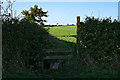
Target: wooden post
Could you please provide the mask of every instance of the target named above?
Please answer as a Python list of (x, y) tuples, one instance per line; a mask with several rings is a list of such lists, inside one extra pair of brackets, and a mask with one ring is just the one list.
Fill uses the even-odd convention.
[(76, 48), (77, 52), (76, 50), (77, 53), (77, 56), (79, 56), (79, 46), (80, 38), (79, 34), (80, 26), (80, 16), (77, 16), (77, 41), (76, 46), (77, 50)]

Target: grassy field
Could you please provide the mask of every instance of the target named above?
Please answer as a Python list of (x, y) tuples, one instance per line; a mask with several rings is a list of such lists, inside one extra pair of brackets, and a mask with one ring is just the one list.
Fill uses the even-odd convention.
[(76, 35), (76, 26), (57, 26), (53, 27), (45, 27), (45, 29), (49, 29), (49, 33), (54, 36), (64, 36), (65, 34), (65, 36), (69, 35), (67, 36), (72, 35)]
[(47, 31), (53, 36), (57, 37), (58, 39), (70, 42), (76, 43), (76, 36), (75, 38), (76, 34), (76, 28), (77, 30), (76, 26), (57, 26), (53, 27), (46, 27), (44, 28), (49, 30)]

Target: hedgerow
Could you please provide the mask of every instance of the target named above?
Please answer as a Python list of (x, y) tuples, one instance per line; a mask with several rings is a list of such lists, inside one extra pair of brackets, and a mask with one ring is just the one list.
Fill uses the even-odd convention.
[(43, 57), (44, 57), (44, 54), (43, 49), (46, 48), (50, 47), (49, 38), (48, 39), (49, 33), (44, 28), (38, 25), (33, 23), (25, 22), (11, 23), (12, 21), (11, 22), (5, 21), (2, 26), (2, 43), (3, 51), (2, 49), (3, 55), (3, 73), (12, 73), (24, 71), (26, 69), (33, 70), (40, 69), (40, 66), (37, 64), (41, 62)]
[(80, 38), (80, 44), (79, 48), (81, 56), (83, 53), (84, 55), (89, 54), (96, 60), (100, 62), (102, 62), (109, 63), (114, 61), (118, 59), (120, 54), (120, 23), (116, 20), (112, 21), (111, 18), (106, 18), (102, 19), (91, 17), (86, 17), (85, 21), (83, 22), (81, 22), (79, 34)]

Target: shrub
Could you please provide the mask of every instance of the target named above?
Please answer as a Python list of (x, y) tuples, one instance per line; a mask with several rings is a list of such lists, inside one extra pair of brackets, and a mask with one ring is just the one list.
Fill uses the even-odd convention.
[[(22, 69), (32, 69), (30, 68), (34, 69), (34, 70), (38, 68), (38, 63), (41, 62), (42, 58), (44, 55), (43, 48), (45, 48), (49, 47), (50, 44), (49, 43), (48, 37), (49, 35), (47, 31), (40, 26), (36, 24), (25, 22), (19, 23), (21, 22), (17, 23), (13, 23), (13, 24), (6, 22), (4, 22), (2, 28), (3, 26), (2, 30), (3, 34), (3, 42), (2, 40), (3, 47), (2, 45), (3, 49), (3, 73), (11, 73), (18, 72)], [(33, 68), (32, 67), (33, 65)]]
[(101, 61), (107, 63), (109, 63), (116, 60), (120, 54), (119, 55), (120, 51), (120, 35), (119, 37), (120, 33), (120, 23), (115, 20), (113, 21), (112, 22), (111, 18), (102, 19), (91, 17), (87, 17), (85, 20), (84, 24), (81, 24), (80, 27), (79, 36), (80, 34), (80, 51), (81, 53), (79, 54), (89, 54), (94, 57), (94, 59), (101, 62)]

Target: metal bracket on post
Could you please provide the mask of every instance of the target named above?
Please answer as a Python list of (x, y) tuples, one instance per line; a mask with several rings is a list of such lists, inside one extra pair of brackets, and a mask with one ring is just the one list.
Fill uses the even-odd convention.
[(76, 48), (77, 52), (77, 56), (79, 56), (79, 45), (80, 39), (79, 35), (80, 25), (80, 16), (77, 16), (77, 41), (76, 46), (77, 50)]

